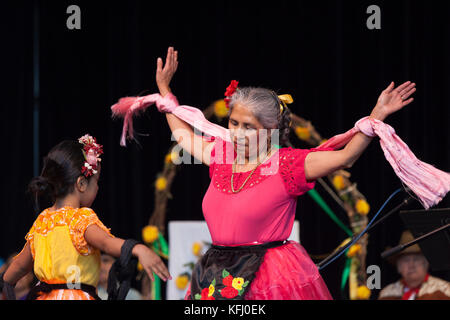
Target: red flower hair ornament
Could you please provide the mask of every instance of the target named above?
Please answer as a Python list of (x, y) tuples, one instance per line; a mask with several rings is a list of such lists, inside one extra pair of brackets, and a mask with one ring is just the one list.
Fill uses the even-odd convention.
[(104, 154), (103, 153), (103, 146), (97, 143), (96, 139), (87, 134), (78, 139), (78, 142), (84, 146), (82, 151), (86, 161), (85, 162), (81, 170), (85, 177), (88, 177), (97, 174), (98, 165), (101, 160), (100, 155)]
[(225, 98), (224, 100), (226, 104), (226, 107), (229, 108), (229, 104), (231, 100), (231, 96), (235, 93), (238, 88), (238, 86), (239, 82), (235, 80), (232, 80), (230, 84), (227, 88), (225, 94)]

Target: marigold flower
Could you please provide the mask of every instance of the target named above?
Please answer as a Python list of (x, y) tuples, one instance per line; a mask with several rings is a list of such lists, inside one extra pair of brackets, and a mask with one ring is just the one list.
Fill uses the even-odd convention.
[(214, 103), (214, 114), (219, 118), (223, 118), (227, 116), (228, 114), (228, 110), (226, 102), (222, 99), (223, 100), (219, 100)]
[(189, 279), (187, 275), (181, 275), (177, 277), (175, 283), (177, 288), (181, 290), (184, 290), (187, 286), (189, 282)]
[(152, 225), (148, 225), (142, 229), (142, 239), (143, 239), (145, 243), (149, 244), (154, 242), (154, 241), (158, 239), (158, 236), (159, 232), (157, 227)]
[(337, 191), (344, 189), (345, 187), (345, 181), (343, 176), (339, 175), (335, 175), (333, 178), (332, 182)]
[(350, 258), (355, 256), (359, 253), (360, 253), (362, 248), (360, 244), (354, 244), (349, 248), (347, 252), (347, 256)]
[(367, 286), (363, 285), (357, 288), (357, 298), (360, 300), (368, 300), (370, 298), (371, 292), (371, 291)]
[(299, 139), (304, 140), (308, 140), (310, 137), (311, 136), (310, 131), (308, 128), (304, 127), (297, 126), (295, 129), (295, 132)]
[(155, 183), (155, 186), (158, 191), (162, 191), (166, 189), (167, 185), (167, 179), (165, 177), (161, 177), (157, 179)]
[(171, 152), (167, 154), (165, 158), (165, 163), (168, 164), (173, 163), (177, 160), (179, 156), (178, 153), (174, 152)]
[(366, 215), (369, 213), (370, 209), (370, 207), (368, 203), (363, 199), (361, 199), (356, 202), (355, 208), (358, 213), (362, 215)]
[(199, 256), (201, 253), (202, 247), (203, 247), (201, 243), (199, 242), (194, 242), (192, 246), (192, 252), (195, 256)]

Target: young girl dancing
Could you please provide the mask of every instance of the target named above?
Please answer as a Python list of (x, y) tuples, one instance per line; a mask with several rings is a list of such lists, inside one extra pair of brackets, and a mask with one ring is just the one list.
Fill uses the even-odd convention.
[[(315, 180), (342, 168), (350, 168), (360, 156), (375, 136), (379, 137), (385, 155), (400, 179), (418, 196), (424, 207), (428, 208), (440, 201), (450, 189), (450, 175), (418, 160), (396, 134), (393, 128), (383, 122), (387, 116), (401, 109), (413, 101), (410, 97), (415, 91), (415, 83), (407, 82), (396, 88), (392, 82), (381, 94), (376, 105), (369, 116), (358, 121), (354, 128), (343, 134), (335, 136), (317, 148), (303, 149), (288, 147), (281, 148), (276, 138), (277, 133), (282, 146), (287, 141), (290, 127), (290, 112), (286, 104), (290, 102), (289, 96), (278, 96), (272, 90), (250, 87), (240, 88), (235, 80), (226, 90), (228, 108), (228, 129), (207, 121), (199, 109), (188, 106), (179, 105), (169, 86), (178, 64), (177, 53), (173, 48), (169, 48), (165, 65), (158, 57), (156, 79), (160, 93), (141, 97), (129, 97), (121, 99), (112, 109), (114, 115), (124, 117), (124, 127), (121, 144), (125, 144), (126, 134), (133, 138), (132, 125), (132, 115), (155, 103), (159, 111), (165, 113), (174, 137), (185, 150), (209, 167), (211, 182), (203, 200), (203, 213), (214, 243), (194, 268), (191, 283), (186, 298), (203, 300), (226, 299), (333, 299), (316, 267), (300, 243), (286, 240), (290, 235), (294, 221), (298, 197), (314, 187)], [(199, 139), (194, 128), (208, 135), (208, 139)], [(258, 134), (269, 130), (266, 136)]]
[[(29, 190), (34, 197), (37, 208), (46, 201), (52, 205), (41, 212), (26, 236), (27, 241), (22, 251), (14, 260), (3, 276), (3, 282), (10, 287), (34, 268), (34, 272), (39, 281), (38, 285), (30, 291), (28, 299), (47, 300), (90, 300), (99, 299), (96, 292), (100, 269), (100, 251), (119, 258), (124, 240), (113, 236), (90, 207), (96, 198), (101, 168), (100, 163), (103, 150), (93, 137), (86, 135), (75, 141), (64, 141), (55, 146), (44, 159), (44, 165), (41, 175), (32, 179), (29, 185)], [(153, 280), (153, 271), (165, 281), (171, 278), (167, 268), (157, 254), (143, 244), (136, 244), (132, 250), (132, 255), (138, 258), (149, 277)]]

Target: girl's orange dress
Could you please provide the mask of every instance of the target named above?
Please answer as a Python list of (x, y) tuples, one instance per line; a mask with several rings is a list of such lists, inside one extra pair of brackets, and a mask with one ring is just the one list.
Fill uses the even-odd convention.
[[(100, 265), (100, 251), (89, 245), (84, 238), (84, 233), (89, 226), (95, 224), (105, 231), (112, 237), (114, 237), (99, 219), (93, 210), (89, 208), (80, 208), (64, 207), (55, 211), (45, 210), (39, 215), (25, 238), (29, 244), (34, 261), (34, 272), (39, 281), (51, 284), (71, 284), (82, 283), (96, 287), (99, 279)], [(42, 300), (95, 300), (92, 296), (82, 290), (72, 289), (60, 289), (45, 293), (41, 293), (37, 299)]]

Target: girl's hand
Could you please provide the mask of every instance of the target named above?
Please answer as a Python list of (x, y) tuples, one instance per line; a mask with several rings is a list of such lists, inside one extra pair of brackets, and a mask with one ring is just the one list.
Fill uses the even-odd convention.
[(386, 117), (395, 112), (401, 109), (412, 102), (414, 99), (409, 97), (416, 91), (415, 84), (408, 81), (398, 87), (394, 89), (394, 82), (391, 83), (381, 94), (378, 99), (377, 104), (373, 110), (370, 116), (376, 119), (383, 121)]
[(167, 281), (167, 279), (172, 280), (171, 276), (165, 265), (159, 256), (152, 250), (146, 246), (141, 244), (137, 244), (134, 249), (139, 261), (148, 275), (153, 282), (154, 280), (153, 273), (157, 274), (163, 281)]
[(164, 67), (163, 66), (163, 60), (158, 56), (157, 62), (156, 81), (161, 95), (164, 96), (171, 91), (169, 86), (173, 76), (177, 70), (178, 62), (178, 52), (174, 51), (174, 47), (169, 47), (168, 50)]

